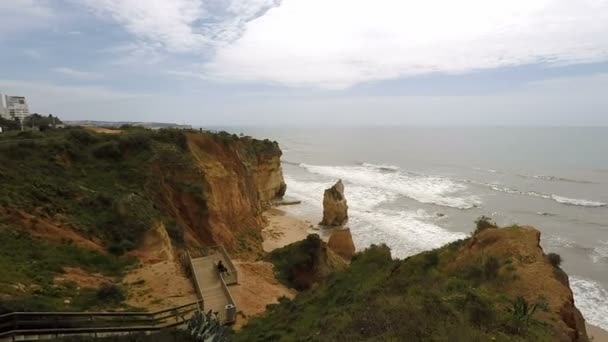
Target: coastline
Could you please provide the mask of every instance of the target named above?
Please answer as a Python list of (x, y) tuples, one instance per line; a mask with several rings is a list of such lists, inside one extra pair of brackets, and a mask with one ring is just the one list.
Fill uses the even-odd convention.
[(608, 331), (605, 330), (601, 328), (586, 323), (586, 327), (588, 338), (589, 336), (590, 341), (597, 342), (608, 342)]
[(307, 235), (315, 233), (320, 235), (324, 239), (323, 235), (320, 230), (314, 229), (315, 225), (311, 222), (302, 218), (295, 216), (275, 207), (270, 209), (263, 214), (268, 223), (262, 231), (263, 241), (263, 248), (265, 252), (270, 252), (275, 249), (280, 248), (292, 243), (305, 239)]
[[(273, 207), (265, 212), (264, 216), (268, 223), (262, 231), (263, 241), (263, 248), (265, 252), (270, 252), (275, 249), (280, 248), (292, 243), (305, 239), (308, 234), (316, 233), (324, 240), (328, 240), (328, 234), (324, 234), (323, 231), (316, 228), (317, 226), (307, 219), (299, 217), (277, 207)], [(597, 342), (608, 342), (608, 331), (596, 326), (586, 323), (586, 330), (590, 341)], [(256, 313), (261, 313), (266, 310), (261, 310)], [(295, 291), (290, 294), (296, 295)]]

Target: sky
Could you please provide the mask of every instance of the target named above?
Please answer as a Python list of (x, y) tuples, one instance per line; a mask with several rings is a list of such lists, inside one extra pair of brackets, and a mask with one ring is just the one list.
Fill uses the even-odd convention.
[(608, 0), (458, 0), (38, 0), (0, 0), (0, 93), (27, 96), (31, 112), (52, 113), (68, 120), (151, 121), (207, 126), (250, 125), (559, 125), (608, 126)]

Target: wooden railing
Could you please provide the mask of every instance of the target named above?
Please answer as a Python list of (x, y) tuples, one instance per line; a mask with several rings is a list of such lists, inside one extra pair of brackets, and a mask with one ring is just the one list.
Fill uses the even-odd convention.
[[(220, 321), (227, 324), (234, 323), (236, 320), (236, 315), (237, 311), (236, 304), (228, 288), (228, 285), (238, 284), (238, 273), (236, 268), (226, 250), (222, 245), (214, 245), (216, 246), (205, 247), (196, 252), (200, 252), (205, 257), (212, 255), (214, 253), (218, 253), (222, 255), (222, 259), (226, 262), (225, 266), (229, 273), (220, 273), (221, 284), (221, 288), (231, 306), (217, 313)], [(200, 286), (196, 277), (192, 260), (193, 259), (190, 253), (186, 252), (186, 258), (188, 259), (186, 263), (190, 267), (189, 274), (191, 274), (198, 296), (203, 303), (203, 295)]]
[(186, 324), (196, 310), (202, 310), (202, 301), (197, 301), (184, 305), (155, 312), (16, 312), (0, 315), (0, 341), (27, 341), (29, 336), (34, 339), (43, 339), (40, 337), (53, 338), (74, 335), (91, 335), (95, 337), (138, 332), (151, 332), (179, 326)]

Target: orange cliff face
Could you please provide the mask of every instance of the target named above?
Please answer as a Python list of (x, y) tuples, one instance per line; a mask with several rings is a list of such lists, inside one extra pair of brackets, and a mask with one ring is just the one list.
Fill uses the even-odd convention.
[[(239, 138), (232, 135), (189, 133), (187, 137), (188, 148), (194, 162), (191, 168), (175, 167), (170, 163), (157, 165), (159, 172), (162, 202), (183, 229), (187, 244), (191, 246), (200, 246), (222, 243), (230, 252), (242, 254), (256, 254), (262, 251), (261, 229), (265, 223), (262, 214), (263, 210), (269, 208), (273, 200), (284, 195), (286, 187), (283, 178), (280, 158), (281, 154), (278, 144), (268, 141), (261, 141), (248, 138)], [(189, 189), (172, 183), (172, 177), (179, 177), (181, 184), (185, 183), (197, 185)]]

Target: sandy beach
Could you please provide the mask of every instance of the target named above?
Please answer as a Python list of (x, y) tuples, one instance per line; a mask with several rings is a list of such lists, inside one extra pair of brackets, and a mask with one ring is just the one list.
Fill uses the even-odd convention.
[(268, 225), (262, 230), (263, 240), (263, 248), (265, 252), (269, 252), (277, 248), (305, 239), (308, 234), (319, 234), (322, 238), (326, 239), (319, 229), (314, 229), (316, 225), (307, 220), (295, 217), (280, 209), (273, 208), (264, 213), (264, 216), (268, 222)]
[(588, 324), (586, 324), (587, 333), (591, 341), (596, 342), (608, 342), (608, 331), (602, 329)]

